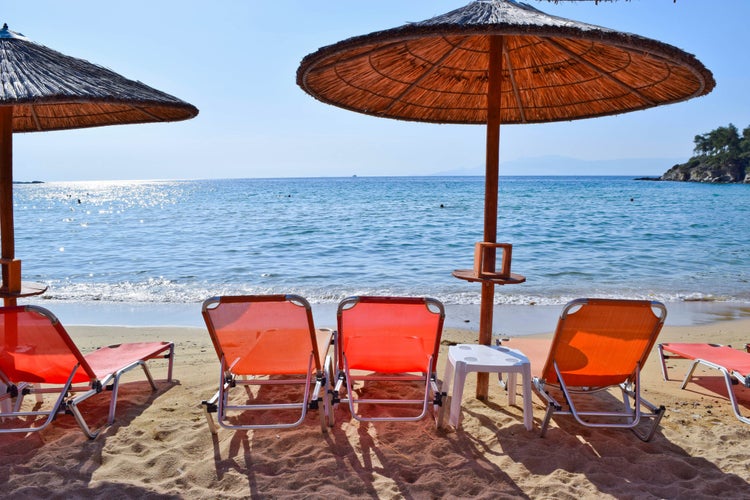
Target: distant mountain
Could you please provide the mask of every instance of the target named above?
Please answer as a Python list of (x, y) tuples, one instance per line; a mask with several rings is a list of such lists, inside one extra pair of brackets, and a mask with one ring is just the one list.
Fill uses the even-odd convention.
[[(569, 157), (551, 155), (547, 156), (530, 157), (500, 162), (500, 175), (625, 175), (642, 176), (649, 175), (660, 176), (666, 167), (683, 161), (679, 158), (633, 158), (598, 160), (587, 160)], [(434, 175), (473, 176), (485, 174), (484, 166), (477, 167), (448, 170), (435, 173)]]

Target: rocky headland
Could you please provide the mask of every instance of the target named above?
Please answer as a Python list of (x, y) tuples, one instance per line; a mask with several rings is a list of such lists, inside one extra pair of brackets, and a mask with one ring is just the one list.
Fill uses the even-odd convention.
[(705, 182), (710, 183), (743, 183), (750, 184), (750, 170), (747, 165), (740, 162), (731, 162), (723, 164), (717, 164), (709, 163), (699, 158), (691, 158), (687, 163), (675, 165), (671, 168), (660, 177), (660, 180), (671, 181)]
[(694, 141), (695, 146), (694, 150), (695, 156), (691, 157), (686, 163), (675, 165), (662, 175), (658, 180), (718, 183), (741, 183), (750, 184), (750, 127), (745, 128), (741, 133), (732, 123), (725, 127), (720, 127), (705, 134), (695, 136)]

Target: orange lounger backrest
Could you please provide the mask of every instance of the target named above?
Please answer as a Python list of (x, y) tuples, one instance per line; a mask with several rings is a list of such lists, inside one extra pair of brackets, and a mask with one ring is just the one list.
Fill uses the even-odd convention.
[(224, 357), (226, 364), (235, 375), (307, 374), (311, 353), (315, 353), (315, 368), (320, 369), (314, 325), (309, 304), (300, 297), (285, 295), (268, 295), (264, 296), (229, 296), (216, 298), (204, 305), (203, 313), (216, 351), (220, 359)]
[[(661, 304), (648, 301), (598, 299), (580, 299), (567, 305), (560, 318), (542, 375), (548, 383), (557, 384), (558, 379), (552, 362), (556, 362), (567, 386), (603, 387), (623, 383), (631, 377), (638, 363), (643, 366), (663, 325), (666, 311)], [(655, 314), (653, 308), (659, 309), (659, 315)]]
[(443, 305), (433, 299), (393, 297), (363, 297), (346, 298), (340, 305), (338, 316), (338, 338), (337, 345), (339, 360), (345, 355), (350, 369), (370, 370), (385, 373), (423, 372), (428, 365), (429, 357), (433, 356), (431, 370), (435, 370), (444, 317)]
[(77, 364), (81, 364), (72, 382), (76, 383), (88, 382), (96, 378), (80, 352), (56, 317), (44, 309), (31, 306), (0, 307), (0, 370), (13, 382), (61, 384), (66, 382)]

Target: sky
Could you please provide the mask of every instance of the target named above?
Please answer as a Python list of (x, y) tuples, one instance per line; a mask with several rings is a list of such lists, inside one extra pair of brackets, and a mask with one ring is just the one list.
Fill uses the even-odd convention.
[[(470, 0), (320, 0), (213, 0), (133, 0), (111, 3), (98, 0), (3, 0), (0, 20), (32, 40), (70, 56), (85, 59), (188, 101), (201, 111), (196, 118), (182, 122), (104, 127), (92, 129), (14, 134), (14, 178), (18, 181), (52, 181), (404, 175), (475, 174), (483, 173), (485, 128), (478, 125), (440, 125), (397, 121), (363, 115), (318, 102), (296, 86), (296, 71), (304, 55), (343, 39), (426, 19), (465, 5)], [(694, 54), (715, 76), (717, 87), (706, 96), (675, 104), (616, 116), (545, 124), (504, 126), (501, 130), (500, 174), (658, 175), (692, 155), (694, 136), (733, 122), (740, 130), (750, 125), (750, 52), (747, 48), (749, 0), (637, 0), (601, 3), (526, 1), (548, 13), (657, 39)]]

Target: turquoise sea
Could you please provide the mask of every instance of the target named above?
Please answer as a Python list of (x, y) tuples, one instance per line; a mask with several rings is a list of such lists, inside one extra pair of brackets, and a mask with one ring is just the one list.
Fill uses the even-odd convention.
[[(328, 315), (340, 298), (355, 294), (431, 295), (449, 305), (449, 321), (475, 326), (473, 314), (479, 302), (479, 286), (452, 278), (451, 270), (472, 267), (474, 242), (482, 240), (484, 181), (481, 177), (356, 177), (337, 178), (74, 182), (15, 185), (16, 255), (23, 261), (24, 279), (50, 285), (44, 296), (26, 300), (53, 309), (66, 323), (105, 323), (103, 316), (118, 324), (201, 324), (199, 302), (212, 295), (289, 292), (303, 295)], [(498, 214), (498, 241), (513, 243), (513, 272), (527, 276), (527, 283), (497, 288), (496, 304), (529, 312), (529, 305), (551, 309), (580, 296), (650, 298), (666, 301), (675, 311), (695, 303), (747, 308), (750, 303), (750, 186), (638, 181), (630, 177), (501, 177)]]

